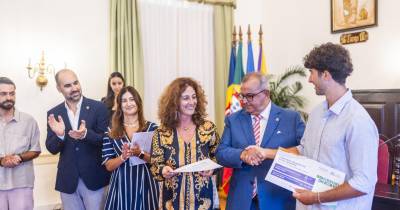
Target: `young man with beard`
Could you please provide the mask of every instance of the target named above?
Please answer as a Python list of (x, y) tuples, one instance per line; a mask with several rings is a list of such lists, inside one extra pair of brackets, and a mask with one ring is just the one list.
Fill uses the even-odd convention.
[(104, 204), (105, 194), (105, 187), (109, 182), (109, 174), (101, 164), (102, 144), (102, 138), (108, 126), (108, 111), (103, 103), (83, 97), (80, 84), (76, 75), (72, 70), (66, 69), (61, 69), (55, 76), (58, 91), (63, 94), (65, 101), (48, 111), (48, 124), (46, 144), (47, 149), (53, 154), (60, 153), (55, 189), (61, 192), (61, 198), (63, 206), (65, 210), (83, 210), (102, 209)]
[(41, 151), (39, 141), (39, 129), (36, 121), (29, 115), (19, 111), (15, 108), (16, 90), (15, 84), (8, 77), (0, 77), (0, 209), (3, 210), (33, 209), (33, 198), (34, 172), (32, 159), (38, 157)]
[[(296, 206), (297, 210), (327, 210), (332, 208), (323, 203), (328, 202), (337, 202), (336, 210), (364, 210), (371, 209), (377, 177), (378, 132), (375, 124), (365, 109), (352, 96), (352, 92), (345, 86), (346, 78), (353, 72), (353, 67), (349, 53), (345, 48), (338, 44), (326, 43), (314, 48), (304, 59), (304, 66), (310, 70), (309, 82), (314, 84), (316, 95), (325, 96), (326, 100), (315, 108), (310, 113), (304, 135), (299, 146), (290, 148), (288, 150), (315, 160), (345, 173), (346, 175), (344, 183), (330, 190), (318, 193), (299, 189), (293, 195), (298, 201)], [(276, 150), (257, 148), (264, 160), (275, 158)]]

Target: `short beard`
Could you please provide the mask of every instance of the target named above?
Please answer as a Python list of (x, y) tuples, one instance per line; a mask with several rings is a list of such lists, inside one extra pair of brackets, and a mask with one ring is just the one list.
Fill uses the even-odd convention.
[(82, 94), (79, 92), (80, 93), (78, 98), (76, 100), (73, 96), (69, 96), (67, 99), (66, 97), (66, 100), (74, 103), (79, 102), (80, 98), (81, 100)]
[(316, 89), (315, 91), (316, 95), (320, 96), (324, 95), (324, 92), (322, 90), (318, 90)]
[[(9, 101), (5, 101), (1, 103), (0, 104), (0, 108), (8, 111), (9, 110), (13, 109), (15, 104), (15, 102), (13, 101), (7, 100)], [(7, 103), (9, 104), (6, 104)]]

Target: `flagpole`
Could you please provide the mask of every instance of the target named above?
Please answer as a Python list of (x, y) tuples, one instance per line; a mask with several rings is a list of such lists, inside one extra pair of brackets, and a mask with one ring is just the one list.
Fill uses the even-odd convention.
[(257, 68), (259, 72), (265, 75), (269, 74), (268, 73), (268, 70), (266, 64), (265, 56), (263, 50), (263, 36), (262, 25), (260, 25), (259, 31), (258, 35), (259, 33), (259, 53), (258, 64), (258, 68)]
[(239, 27), (239, 42), (242, 42), (243, 40), (243, 36), (242, 38), (243, 35), (242, 30), (240, 24)]
[(248, 42), (251, 42), (251, 33), (250, 24), (248, 24), (248, 28), (247, 32), (248, 38)]
[(237, 39), (236, 26), (233, 27), (232, 40), (232, 47), (236, 47)]
[(248, 24), (247, 37), (248, 35), (247, 48), (247, 63), (246, 74), (248, 73), (255, 72), (254, 63), (253, 49), (252, 44), (251, 31), (250, 24)]

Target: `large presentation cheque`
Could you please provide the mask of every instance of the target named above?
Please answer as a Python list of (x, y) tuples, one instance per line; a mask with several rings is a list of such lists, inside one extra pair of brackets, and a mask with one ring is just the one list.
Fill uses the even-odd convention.
[[(304, 189), (316, 192), (322, 192), (336, 187), (344, 182), (345, 174), (340, 171), (303, 156), (292, 154), (279, 149), (268, 173), (265, 179), (266, 180), (277, 185), (293, 192), (296, 189)], [(328, 205), (335, 205), (332, 203), (325, 203)]]

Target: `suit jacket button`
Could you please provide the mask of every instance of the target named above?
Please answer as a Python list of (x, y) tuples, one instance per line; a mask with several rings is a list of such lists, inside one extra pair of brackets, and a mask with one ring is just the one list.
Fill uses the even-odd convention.
[(78, 151), (79, 151), (79, 147), (76, 147), (75, 150)]

